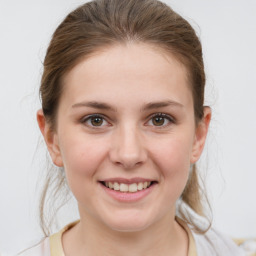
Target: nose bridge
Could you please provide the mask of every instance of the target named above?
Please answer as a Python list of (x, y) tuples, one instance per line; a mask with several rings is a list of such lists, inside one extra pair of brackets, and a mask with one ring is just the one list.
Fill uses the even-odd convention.
[(140, 130), (134, 123), (128, 123), (122, 125), (117, 128), (113, 145), (112, 144), (111, 157), (112, 161), (122, 166), (127, 169), (132, 168), (146, 161), (146, 151), (144, 147), (142, 132)]

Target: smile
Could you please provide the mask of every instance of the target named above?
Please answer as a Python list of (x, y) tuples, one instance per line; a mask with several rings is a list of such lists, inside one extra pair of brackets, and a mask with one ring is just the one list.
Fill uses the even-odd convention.
[(125, 192), (136, 193), (134, 192), (140, 191), (146, 189), (151, 186), (153, 182), (147, 181), (143, 182), (129, 184), (114, 182), (102, 182), (102, 184), (106, 187), (116, 191)]
[(123, 203), (133, 203), (137, 201), (141, 200), (151, 194), (154, 189), (158, 183), (159, 182), (151, 180), (140, 178), (127, 179), (119, 178), (113, 178), (115, 179), (110, 179), (102, 181), (99, 181), (99, 183), (104, 192), (115, 200), (116, 200)]

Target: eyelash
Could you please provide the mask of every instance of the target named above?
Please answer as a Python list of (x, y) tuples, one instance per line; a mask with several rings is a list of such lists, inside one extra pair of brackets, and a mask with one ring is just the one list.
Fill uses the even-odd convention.
[[(147, 123), (153, 119), (153, 118), (157, 117), (164, 118), (166, 120), (168, 120), (168, 124), (162, 125), (161, 126), (153, 125), (151, 126), (157, 127), (159, 129), (164, 128), (170, 125), (170, 123), (175, 123), (175, 119), (169, 115), (168, 114), (160, 113), (155, 113), (149, 117), (149, 121), (147, 121)], [(90, 121), (91, 120), (92, 122), (92, 118), (99, 118), (108, 123), (109, 123), (104, 116), (105, 115), (97, 114), (93, 114), (82, 118), (81, 123), (86, 124), (86, 122)], [(95, 126), (91, 124), (92, 125), (87, 125), (94, 129), (98, 129), (102, 127), (101, 125), (99, 126)], [(110, 126), (112, 125), (107, 125)]]

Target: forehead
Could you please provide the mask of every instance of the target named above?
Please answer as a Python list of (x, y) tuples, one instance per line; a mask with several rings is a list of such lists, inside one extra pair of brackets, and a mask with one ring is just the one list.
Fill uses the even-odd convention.
[(70, 71), (64, 76), (63, 81), (64, 90), (63, 94), (74, 100), (78, 100), (78, 98), (89, 97), (96, 94), (100, 97), (112, 97), (114, 100), (118, 94), (122, 94), (125, 89), (127, 96), (133, 97), (138, 96), (141, 92), (146, 97), (154, 99), (164, 95), (168, 92), (177, 100), (182, 96), (191, 96), (191, 91), (188, 84), (187, 77), (187, 71), (184, 65), (180, 62), (172, 55), (159, 48), (146, 44), (139, 44), (131, 43), (124, 45), (117, 45), (97, 51), (94, 55), (81, 61)]

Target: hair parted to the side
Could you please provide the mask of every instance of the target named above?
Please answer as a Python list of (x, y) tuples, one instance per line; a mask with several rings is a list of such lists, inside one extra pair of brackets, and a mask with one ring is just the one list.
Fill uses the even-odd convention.
[[(42, 77), (40, 91), (43, 112), (47, 121), (51, 126), (54, 131), (56, 124), (55, 122), (58, 105), (62, 92), (62, 77), (83, 59), (87, 58), (103, 48), (111, 47), (116, 44), (139, 43), (143, 43), (151, 45), (163, 50), (168, 54), (171, 54), (187, 68), (188, 79), (193, 97), (195, 120), (195, 125), (203, 118), (204, 110), (204, 96), (205, 78), (204, 67), (201, 44), (194, 30), (188, 22), (165, 4), (156, 0), (94, 0), (81, 6), (69, 14), (59, 26), (54, 33), (46, 54), (44, 62), (44, 71)], [(52, 200), (56, 199), (58, 194), (63, 187), (67, 187), (65, 176), (61, 170), (55, 170), (47, 173), (47, 179), (42, 194), (40, 204), (40, 211), (41, 227), (45, 235), (49, 235), (49, 230), (47, 226), (45, 216), (47, 200), (46, 199), (47, 195), (53, 195)], [(184, 202), (198, 214), (205, 217), (201, 198), (202, 192), (198, 178), (196, 167), (194, 166), (185, 189), (180, 199)], [(180, 214), (188, 223), (192, 224), (197, 231), (205, 232), (195, 224), (191, 218), (187, 218), (185, 213), (180, 212)], [(52, 208), (55, 202), (49, 202)], [(65, 197), (62, 202), (64, 203), (66, 199)]]

